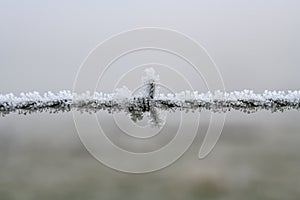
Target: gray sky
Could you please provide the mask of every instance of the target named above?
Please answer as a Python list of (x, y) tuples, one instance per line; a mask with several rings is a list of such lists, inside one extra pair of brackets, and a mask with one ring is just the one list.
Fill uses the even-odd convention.
[(148, 26), (162, 27), (177, 30), (192, 37), (205, 47), (220, 69), (227, 90), (253, 89), (258, 92), (268, 89), (277, 90), (300, 89), (300, 59), (299, 55), (300, 49), (300, 24), (299, 1), (235, 1), (231, 0), (219, 1), (144, 1), (41, 1), (33, 0), (23, 1), (1, 0), (0, 5), (0, 70), (0, 93), (12, 92), (17, 93), (35, 90), (41, 92), (50, 90), (54, 92), (63, 89), (71, 89), (78, 69), (83, 60), (96, 45), (114, 34), (134, 28)]

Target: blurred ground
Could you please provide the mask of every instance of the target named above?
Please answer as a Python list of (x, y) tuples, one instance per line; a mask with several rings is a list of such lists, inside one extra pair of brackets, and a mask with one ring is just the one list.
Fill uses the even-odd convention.
[[(229, 114), (229, 122), (225, 126), (220, 140), (213, 152), (205, 160), (198, 160), (197, 155), (203, 135), (199, 134), (191, 148), (179, 160), (169, 167), (154, 173), (140, 175), (124, 174), (108, 168), (98, 162), (85, 150), (76, 133), (72, 120), (71, 114), (54, 115), (44, 114), (36, 114), (29, 116), (10, 115), (0, 120), (0, 194), (1, 200), (20, 199), (24, 200), (31, 199), (58, 199), (86, 200), (99, 199), (208, 199), (299, 199), (300, 177), (299, 169), (300, 159), (299, 151), (300, 139), (300, 125), (292, 121), (293, 112), (288, 114), (260, 114), (266, 116), (265, 121), (251, 123), (256, 114), (244, 116), (249, 118), (249, 122), (231, 123)], [(280, 117), (286, 121), (271, 123)]]

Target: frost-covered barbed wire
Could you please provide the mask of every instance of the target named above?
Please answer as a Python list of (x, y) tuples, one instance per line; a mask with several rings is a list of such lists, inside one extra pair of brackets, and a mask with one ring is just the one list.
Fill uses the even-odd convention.
[[(250, 90), (230, 92), (223, 92), (217, 91), (213, 93), (209, 92), (205, 93), (186, 91), (174, 94), (160, 94), (156, 97), (152, 98), (141, 96), (130, 97), (131, 92), (126, 88), (122, 88), (111, 94), (96, 92), (92, 94), (88, 92), (82, 94), (78, 94), (67, 91), (61, 91), (57, 93), (48, 92), (42, 95), (37, 92), (21, 93), (18, 97), (12, 94), (0, 95), (0, 111), (1, 115), (5, 115), (14, 112), (22, 114), (47, 111), (52, 113), (76, 110), (83, 112), (96, 112), (100, 110), (106, 110), (110, 112), (125, 110), (139, 110), (142, 112), (147, 112), (153, 107), (164, 110), (210, 110), (214, 112), (225, 112), (231, 110), (237, 110), (249, 113), (261, 110), (269, 110), (273, 112), (293, 109), (300, 110), (300, 91), (288, 91), (287, 93), (282, 91), (266, 91), (261, 94), (256, 94)], [(125, 90), (128, 96), (123, 95)]]
[(164, 117), (159, 110), (170, 111), (182, 110), (189, 111), (196, 111), (209, 110), (213, 112), (226, 112), (232, 110), (236, 110), (251, 113), (260, 110), (268, 110), (272, 112), (291, 110), (291, 109), (300, 110), (300, 91), (266, 91), (261, 94), (257, 94), (250, 90), (237, 91), (233, 92), (222, 92), (220, 91), (201, 93), (197, 91), (185, 91), (174, 94), (166, 94), (158, 93), (156, 82), (158, 82), (158, 78), (153, 69), (146, 69), (147, 76), (143, 78), (145, 86), (141, 93), (135, 96), (131, 96), (132, 92), (126, 87), (116, 89), (114, 93), (104, 93), (100, 92), (77, 94), (70, 91), (61, 91), (57, 93), (48, 92), (42, 95), (37, 92), (22, 93), (18, 96), (11, 94), (0, 95), (0, 115), (4, 116), (10, 113), (28, 114), (36, 112), (45, 112), (54, 113), (72, 111), (94, 113), (101, 110), (105, 110), (110, 113), (124, 111), (129, 114), (134, 121), (141, 120), (146, 113), (149, 118), (150, 123), (157, 125), (164, 123)]

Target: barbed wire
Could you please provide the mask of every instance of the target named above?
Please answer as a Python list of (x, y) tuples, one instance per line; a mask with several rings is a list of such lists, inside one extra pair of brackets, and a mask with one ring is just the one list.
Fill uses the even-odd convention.
[(57, 93), (48, 92), (42, 95), (37, 92), (21, 93), (18, 97), (13, 94), (0, 94), (0, 115), (3, 116), (13, 113), (24, 114), (24, 115), (38, 112), (45, 112), (54, 113), (74, 111), (93, 113), (104, 110), (110, 113), (123, 111), (129, 114), (132, 120), (136, 121), (142, 119), (147, 112), (151, 124), (159, 125), (164, 122), (164, 117), (160, 114), (160, 110), (167, 111), (197, 111), (208, 110), (214, 112), (227, 112), (231, 110), (236, 110), (248, 113), (252, 113), (261, 110), (267, 110), (273, 112), (292, 110), (300, 110), (300, 91), (266, 91), (261, 94), (257, 94), (250, 90), (227, 92), (216, 91), (212, 92), (201, 93), (197, 91), (183, 91), (179, 93), (171, 94), (167, 94), (159, 93), (157, 84), (158, 78), (153, 69), (146, 69), (147, 76), (142, 78), (145, 85), (143, 90), (135, 96), (131, 96), (132, 92), (127, 87), (119, 88), (113, 93), (108, 93), (96, 92), (92, 93), (88, 92), (81, 94), (73, 93), (70, 91), (61, 91)]

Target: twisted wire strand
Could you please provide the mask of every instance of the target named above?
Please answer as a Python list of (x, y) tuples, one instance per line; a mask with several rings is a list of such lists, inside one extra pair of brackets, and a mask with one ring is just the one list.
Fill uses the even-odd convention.
[(122, 88), (116, 92), (110, 94), (98, 92), (91, 94), (88, 92), (82, 94), (78, 94), (67, 91), (61, 91), (55, 94), (50, 92), (41, 95), (37, 92), (22, 93), (18, 96), (11, 94), (0, 95), (0, 114), (3, 116), (12, 113), (27, 114), (35, 112), (48, 112), (50, 113), (65, 112), (73, 110), (92, 113), (101, 110), (107, 110), (109, 113), (117, 111), (140, 112), (142, 113), (150, 111), (151, 107), (162, 110), (193, 110), (209, 110), (215, 112), (226, 112), (232, 110), (237, 110), (249, 113), (261, 110), (268, 110), (272, 112), (282, 111), (294, 109), (299, 111), (300, 107), (300, 91), (266, 91), (261, 94), (257, 94), (250, 90), (230, 92), (223, 92), (219, 91), (203, 93), (187, 91), (174, 94), (159, 94), (155, 97), (151, 96), (145, 96), (141, 95), (130, 97), (130, 91), (126, 88)]
[(0, 94), (0, 115), (4, 116), (11, 113), (16, 113), (25, 115), (37, 112), (46, 112), (53, 113), (75, 111), (93, 113), (101, 110), (105, 110), (109, 113), (124, 111), (129, 114), (133, 121), (141, 120), (146, 113), (149, 118), (149, 122), (155, 126), (161, 126), (165, 121), (165, 116), (159, 111), (174, 111), (178, 110), (193, 111), (197, 111), (208, 110), (214, 112), (226, 112), (232, 110), (236, 110), (248, 113), (252, 113), (261, 110), (267, 110), (273, 112), (291, 110), (300, 110), (300, 91), (266, 91), (261, 94), (257, 94), (250, 90), (237, 91), (233, 92), (222, 92), (220, 91), (201, 93), (197, 91), (184, 91), (174, 94), (163, 94), (158, 92), (159, 87), (155, 84), (159, 81), (159, 76), (155, 74), (154, 69), (150, 68), (145, 70), (146, 76), (142, 78), (144, 85), (144, 89), (136, 96), (131, 96), (132, 92), (126, 87), (116, 89), (115, 93), (105, 93), (99, 92), (78, 94), (67, 91), (61, 91), (57, 93), (48, 92), (42, 95), (37, 92), (21, 93), (18, 97), (13, 94)]

